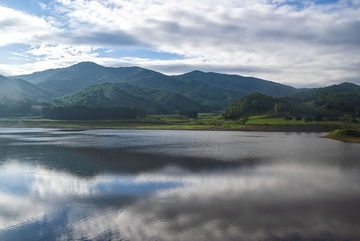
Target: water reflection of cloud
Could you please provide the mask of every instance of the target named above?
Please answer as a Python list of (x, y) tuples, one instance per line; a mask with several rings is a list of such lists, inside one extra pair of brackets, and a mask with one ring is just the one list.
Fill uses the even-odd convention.
[(52, 198), (68, 198), (74, 196), (103, 195), (111, 195), (132, 194), (136, 195), (149, 193), (160, 190), (179, 187), (183, 185), (182, 181), (173, 178), (161, 177), (145, 177), (129, 175), (99, 175), (90, 179), (81, 178), (65, 172), (54, 171), (28, 165), (22, 165), (15, 163), (10, 163), (3, 166), (0, 172), (0, 190), (17, 195), (25, 195), (43, 199)]
[[(296, 238), (303, 240), (313, 238), (331, 238), (335, 240), (347, 238), (354, 239), (360, 238), (359, 220), (360, 194), (357, 184), (358, 178), (352, 175), (345, 177), (337, 171), (304, 169), (295, 166), (270, 169), (261, 169), (250, 175), (235, 172), (224, 175), (211, 174), (196, 178), (199, 184), (177, 189), (158, 193), (148, 198), (138, 200), (129, 207), (115, 213), (98, 213), (96, 220), (103, 224), (97, 235), (95, 231), (97, 226), (94, 222), (74, 226), (74, 236), (79, 237), (80, 233), (91, 233), (92, 237), (101, 237), (103, 232), (114, 233), (115, 240), (121, 233), (121, 238), (139, 240), (147, 240), (153, 238), (157, 240), (193, 240), (195, 236), (197, 240), (273, 240), (289, 238)], [(180, 202), (164, 204), (161, 200), (166, 197), (173, 197)], [(109, 222), (109, 228), (106, 227)]]
[[(141, 173), (137, 175), (100, 175), (91, 179), (84, 179), (65, 173), (41, 169), (26, 173), (19, 186), (25, 186), (29, 191), (21, 195), (7, 191), (0, 193), (0, 210), (19, 210), (15, 219), (11, 225), (21, 224), (25, 220), (31, 221), (47, 215), (65, 204), (60, 199), (66, 200), (67, 205), (75, 202), (77, 206), (66, 206), (68, 213), (61, 226), (62, 230), (60, 239), (111, 239), (148, 240), (152, 238), (158, 240), (197, 240), (272, 240), (291, 238), (305, 239), (330, 237), (335, 240), (348, 238), (352, 240), (360, 239), (360, 200), (359, 177), (357, 172), (345, 172), (335, 168), (315, 168), (293, 165), (280, 165), (278, 166), (261, 166), (257, 168), (244, 168), (192, 173), (177, 167), (168, 167), (155, 171)], [(4, 171), (0, 172), (0, 182), (5, 183), (7, 175), (11, 169), (13, 175), (21, 176), (22, 170), (8, 165), (8, 172)], [(96, 196), (100, 197), (106, 195), (112, 196), (106, 205), (98, 205), (90, 200)], [(124, 205), (116, 206), (129, 192), (138, 196)], [(26, 206), (35, 213), (24, 212), (19, 205)], [(0, 220), (6, 220), (5, 214), (1, 213)], [(78, 206), (90, 202), (95, 205)], [(140, 195), (144, 192), (151, 195)], [(48, 222), (54, 222), (50, 218)]]
[(14, 195), (2, 192), (0, 192), (0, 232), (6, 230), (10, 228), (16, 228), (16, 226), (20, 225), (27, 222), (34, 222), (42, 218), (53, 211), (53, 207), (48, 206), (33, 200), (29, 197)]

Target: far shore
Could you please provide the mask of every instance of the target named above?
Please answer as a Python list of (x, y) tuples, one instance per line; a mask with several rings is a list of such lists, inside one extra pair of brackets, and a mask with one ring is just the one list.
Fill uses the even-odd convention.
[[(39, 116), (33, 117), (0, 118), (0, 127), (7, 128), (56, 128), (66, 130), (112, 129), (150, 130), (196, 130), (219, 131), (240, 131), (247, 132), (251, 131), (258, 132), (289, 132), (328, 133), (334, 130), (342, 129), (342, 123), (336, 121), (312, 122), (310, 123), (303, 120), (299, 121), (293, 119), (289, 121), (282, 118), (269, 118), (253, 117), (248, 120), (246, 124), (242, 124), (240, 120), (228, 120), (222, 119), (219, 115), (212, 113), (205, 113), (196, 118), (189, 118), (176, 115), (167, 115), (147, 116), (146, 118), (111, 120), (56, 120), (44, 119)], [(356, 130), (360, 130), (360, 124), (355, 124), (350, 126)]]
[(230, 129), (227, 130), (245, 131), (249, 131), (270, 132), (329, 132), (333, 130), (338, 129), (338, 127), (320, 126), (315, 126), (305, 125), (307, 126), (299, 125), (298, 126), (292, 125), (285, 125), (281, 126), (273, 125), (247, 125), (242, 128)]
[(329, 132), (333, 130), (338, 129), (338, 126), (332, 126), (310, 125), (274, 125), (244, 125), (240, 128), (236, 128), (208, 127), (199, 125), (186, 128), (190, 126), (174, 125), (168, 125), (170, 126), (163, 125), (159, 126), (155, 125), (144, 125), (140, 122), (139, 125), (130, 124), (132, 125), (93, 125), (95, 124), (89, 125), (80, 125), (78, 124), (74, 125), (70, 124), (62, 125), (63, 124), (55, 125), (53, 123), (49, 125), (20, 125), (22, 124), (14, 125), (0, 125), (0, 128), (57, 128), (67, 130), (75, 130), (82, 131), (80, 130), (101, 129), (117, 129), (140, 130), (199, 130), (214, 131), (240, 131), (247, 132), (251, 131), (258, 132), (307, 132), (311, 133), (318, 132)]

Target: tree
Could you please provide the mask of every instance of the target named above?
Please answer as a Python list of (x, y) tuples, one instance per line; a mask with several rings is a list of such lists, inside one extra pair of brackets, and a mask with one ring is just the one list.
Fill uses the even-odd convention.
[(351, 127), (351, 123), (355, 123), (357, 122), (354, 117), (353, 118), (351, 114), (344, 114), (344, 115), (339, 117), (339, 121), (341, 121), (344, 129), (347, 129), (350, 125)]
[(32, 111), (32, 106), (30, 102), (25, 100), (19, 100), (4, 96), (0, 96), (0, 117), (16, 117), (27, 116), (31, 115)]
[(274, 109), (275, 113), (285, 112), (289, 111), (289, 109), (287, 103), (284, 102), (284, 101), (280, 101), (276, 103), (275, 104)]
[(315, 121), (319, 124), (320, 121), (322, 121), (322, 116), (320, 115), (316, 115), (314, 119), (314, 121)]
[(358, 106), (357, 108), (356, 106), (355, 112), (357, 116), (360, 116), (360, 106)]
[(311, 117), (309, 116), (307, 116), (304, 118), (305, 122), (312, 122), (313, 121)]
[(242, 117), (240, 120), (240, 121), (243, 125), (247, 123), (246, 122), (250, 119), (247, 117)]
[(296, 118), (297, 121), (301, 121), (302, 119), (303, 118), (299, 115), (297, 115)]
[(291, 121), (292, 119), (292, 117), (286, 115), (284, 118), (285, 121), (286, 119), (288, 125), (290, 119)]
[(270, 109), (267, 113), (268, 116), (271, 116), (275, 114), (275, 113), (274, 109)]
[(227, 119), (238, 119), (246, 114), (246, 112), (259, 111), (268, 111), (272, 109), (273, 109), (274, 103), (275, 103), (273, 97), (269, 97), (263, 94), (255, 93), (254, 93), (247, 96), (241, 98), (235, 102), (229, 104), (229, 106), (224, 116)]

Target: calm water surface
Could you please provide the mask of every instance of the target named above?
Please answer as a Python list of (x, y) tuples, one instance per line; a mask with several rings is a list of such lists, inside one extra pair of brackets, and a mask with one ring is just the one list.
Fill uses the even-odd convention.
[(109, 130), (68, 131), (53, 129), (22, 129), (0, 128), (0, 240), (360, 240), (360, 145), (347, 143), (321, 138), (326, 133), (271, 133), (249, 132)]

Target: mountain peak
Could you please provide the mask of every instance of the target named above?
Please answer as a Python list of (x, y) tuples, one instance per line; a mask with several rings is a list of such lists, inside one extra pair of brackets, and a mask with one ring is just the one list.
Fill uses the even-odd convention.
[(188, 73), (205, 73), (205, 72), (198, 70), (194, 70), (190, 72)]
[(86, 62), (80, 62), (71, 66), (72, 67), (76, 67), (74, 66), (81, 67), (93, 67), (95, 66), (100, 67), (104, 67), (100, 65), (99, 65), (96, 63), (88, 61), (89, 62), (84, 61)]
[(348, 82), (344, 82), (338, 85), (339, 86), (347, 86), (351, 87), (358, 86), (357, 84)]

